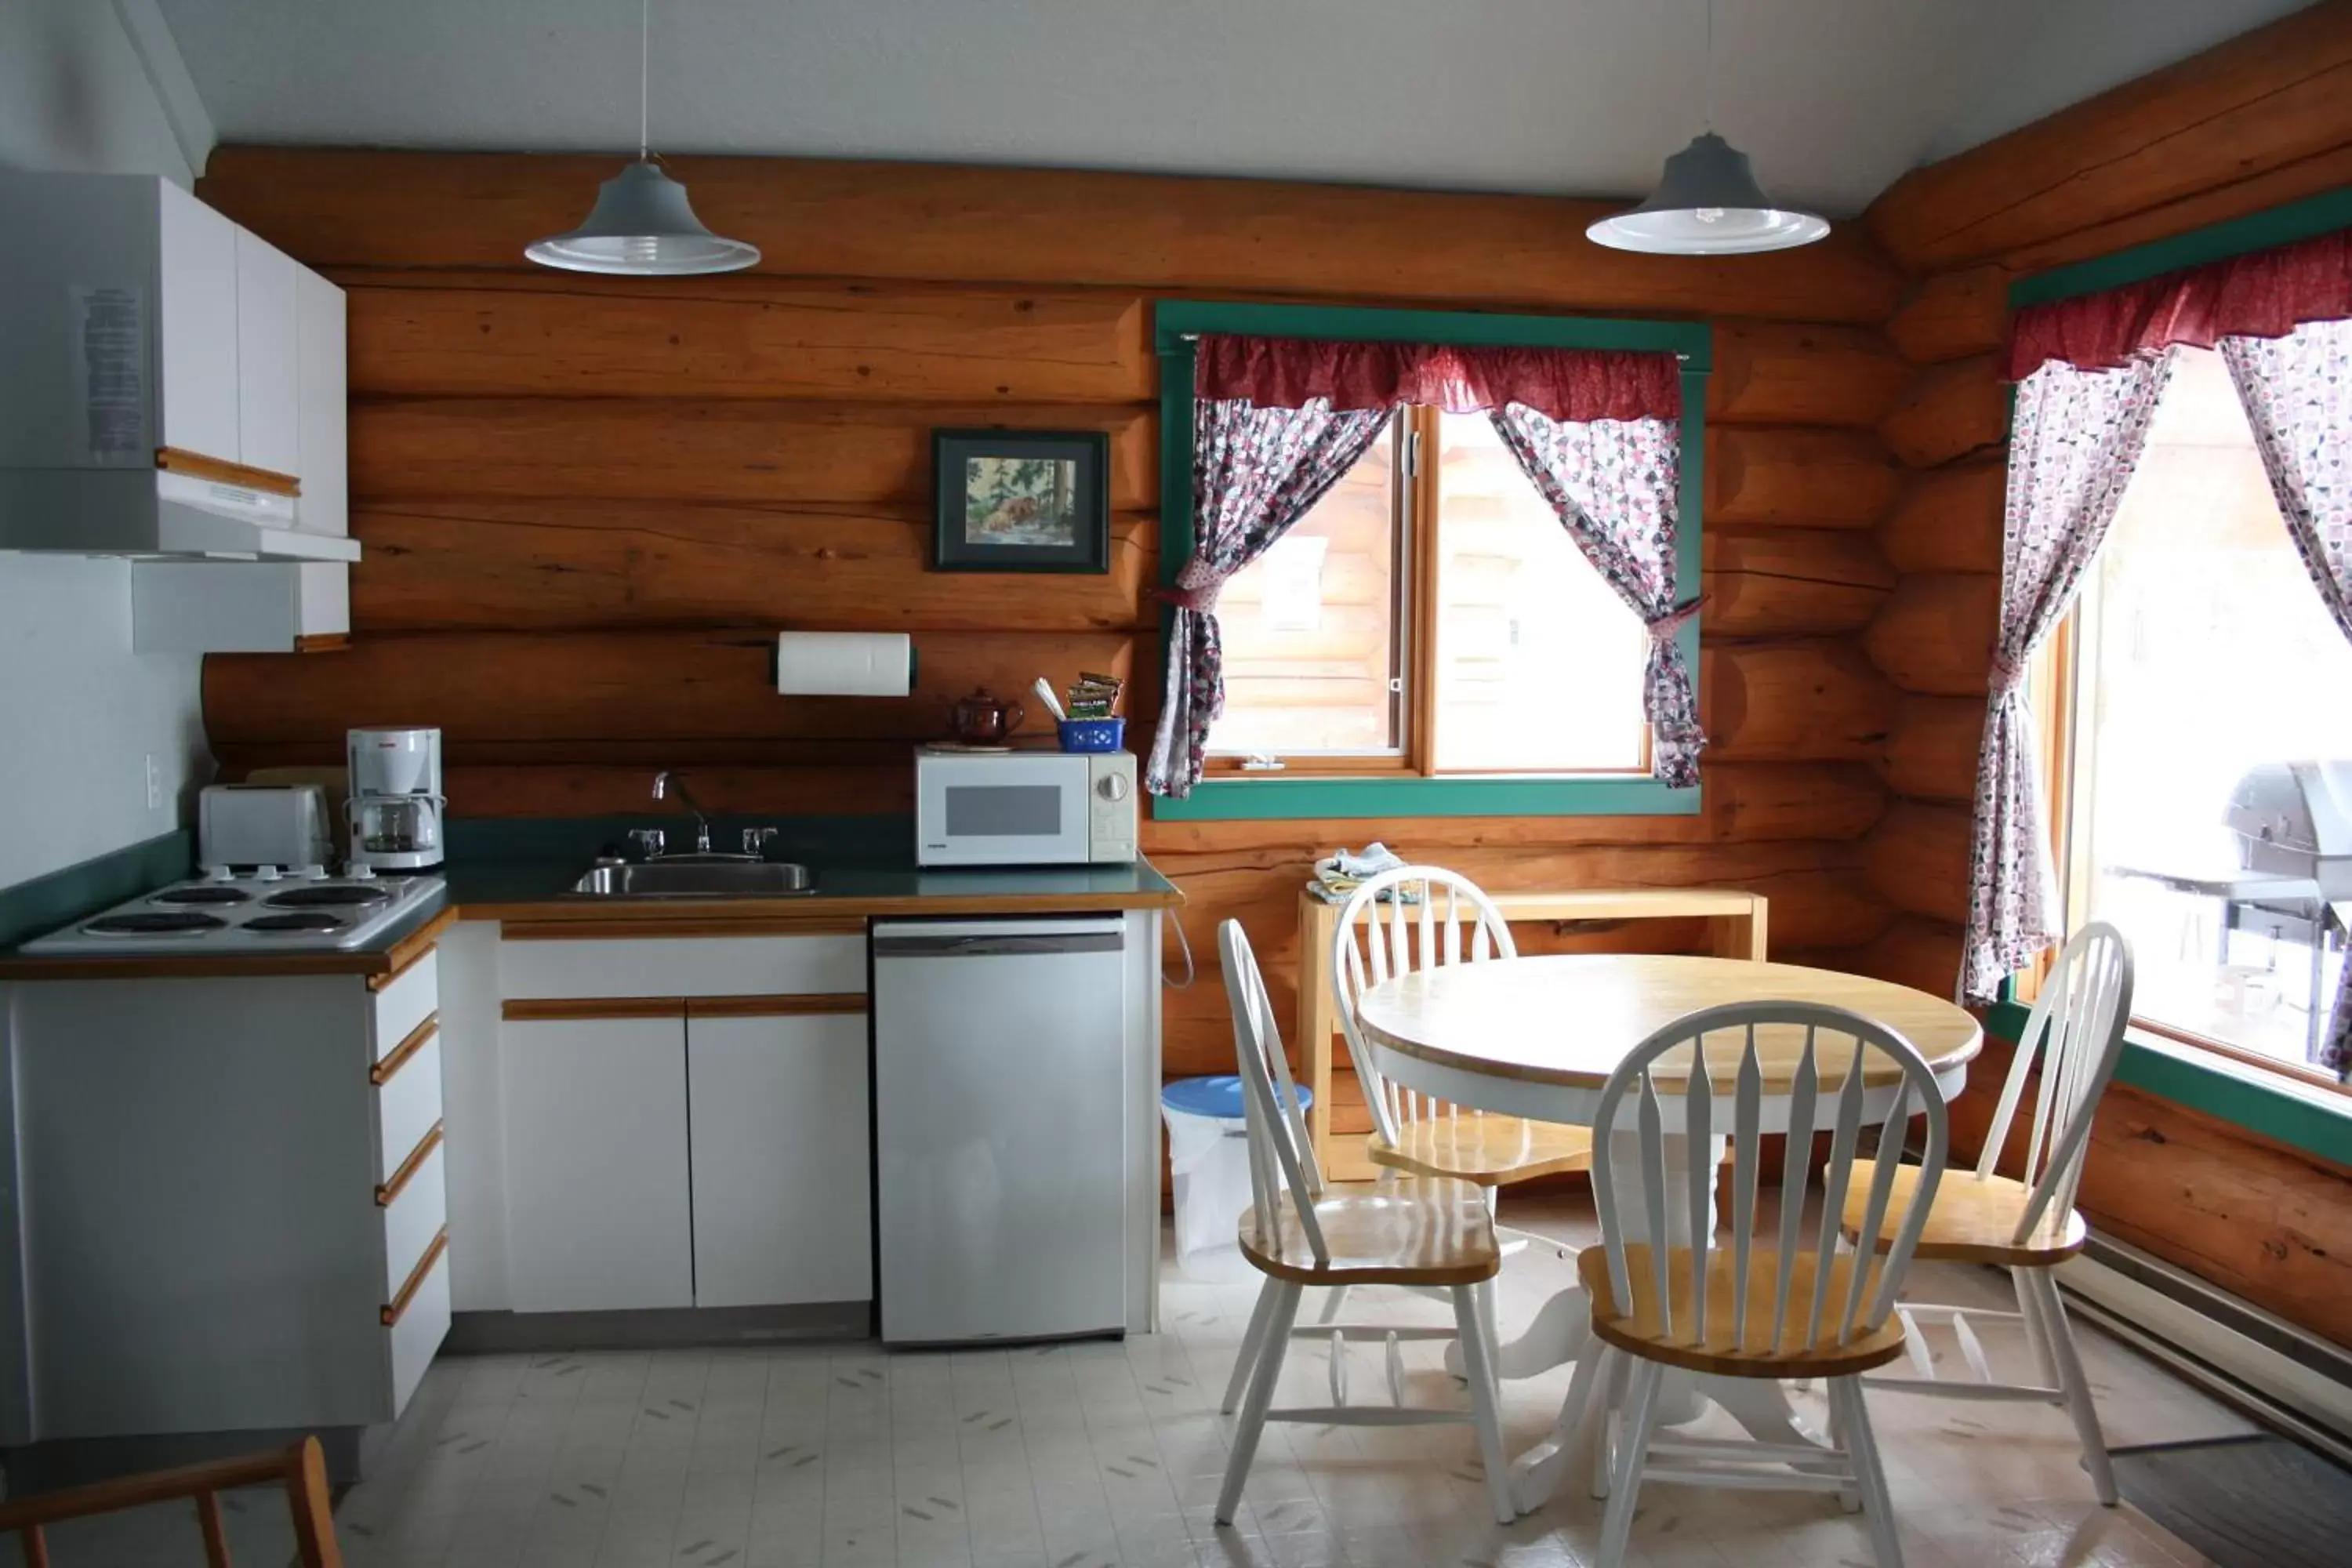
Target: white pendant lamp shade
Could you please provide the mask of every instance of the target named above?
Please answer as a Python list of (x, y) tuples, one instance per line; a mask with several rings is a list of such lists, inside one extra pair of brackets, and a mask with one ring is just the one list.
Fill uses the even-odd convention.
[(598, 196), (585, 221), (575, 230), (539, 240), (525, 248), (527, 258), (551, 268), (580, 272), (643, 276), (680, 276), (730, 272), (751, 267), (761, 259), (761, 251), (750, 243), (716, 235), (700, 223), (692, 211), (685, 186), (662, 172), (647, 151), (650, 0), (641, 0), (640, 121), (639, 159), (600, 185)]
[(540, 240), (526, 248), (528, 258), (551, 268), (591, 273), (673, 276), (729, 272), (756, 265), (761, 253), (750, 243), (716, 235), (700, 223), (692, 212), (685, 185), (669, 178), (651, 161), (634, 163), (602, 185), (591, 213), (578, 229)]
[(1763, 252), (1803, 246), (1826, 237), (1830, 226), (1821, 216), (1776, 205), (1757, 184), (1748, 158), (1710, 131), (1668, 159), (1654, 195), (1639, 206), (1593, 223), (1586, 232), (1595, 243), (1622, 250), (1673, 255), (1708, 255)]

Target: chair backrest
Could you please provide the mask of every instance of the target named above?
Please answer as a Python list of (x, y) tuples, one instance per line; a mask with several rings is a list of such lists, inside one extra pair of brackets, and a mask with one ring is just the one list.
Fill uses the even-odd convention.
[(250, 1456), (136, 1475), (0, 1503), (0, 1534), (15, 1533), (20, 1538), (25, 1562), (33, 1568), (46, 1568), (48, 1560), (44, 1526), (173, 1500), (192, 1500), (209, 1568), (226, 1568), (230, 1561), (218, 1493), (268, 1483), (282, 1485), (290, 1507), (297, 1559), (302, 1568), (340, 1568), (341, 1559), (332, 1527), (330, 1495), (320, 1445), (316, 1437), (307, 1436), (291, 1446)]
[(2007, 1142), (2026, 1082), (2039, 1066), (2038, 1091), (2021, 1179), (2033, 1188), (2012, 1240), (2022, 1243), (2047, 1213), (2071, 1211), (2086, 1156), (2092, 1120), (2119, 1060), (2133, 991), (2133, 960), (2128, 944), (2114, 925), (2093, 921), (2068, 942), (2040, 990), (2020, 1040), (1977, 1166), (1978, 1177), (1990, 1176)]
[[(1946, 1107), (1926, 1060), (1902, 1035), (1844, 1009), (1804, 1004), (1732, 1004), (1693, 1013), (1658, 1030), (1623, 1059), (1603, 1087), (1595, 1113), (1595, 1155), (1591, 1173), (1614, 1301), (1631, 1303), (1633, 1266), (1651, 1270), (1665, 1334), (1695, 1343), (1729, 1342), (1737, 1351), (1793, 1352), (1847, 1342), (1883, 1324), (1892, 1309), (1947, 1160)], [(1927, 1153), (1888, 1251), (1875, 1269), (1853, 1256), (1842, 1298), (1831, 1300), (1837, 1246), (1867, 1100), (1891, 1086), (1894, 1097), (1884, 1124), (1898, 1133), (1912, 1114), (1927, 1116)], [(1759, 1152), (1764, 1135), (1785, 1125), (1786, 1140), (1774, 1231), (1759, 1237)], [(1608, 1133), (1637, 1133), (1641, 1217), (1649, 1245), (1629, 1243), (1619, 1161), (1626, 1140)], [(1859, 1234), (1880, 1236), (1892, 1205), (1896, 1161), (1876, 1163)], [(1710, 1216), (1717, 1167), (1714, 1136), (1728, 1137), (1731, 1169), (1726, 1245), (1715, 1242)], [(1708, 1322), (1706, 1279), (1725, 1249), (1732, 1257), (1731, 1324)], [(1832, 1136), (1817, 1219), (1804, 1220), (1813, 1136), (1825, 1130)], [(1679, 1300), (1669, 1286), (1671, 1220), (1687, 1220), (1689, 1292)], [(1687, 1187), (1687, 1215), (1668, 1215), (1666, 1191), (1671, 1159)], [(1748, 1310), (1757, 1289), (1769, 1292), (1769, 1336)], [(1786, 1105), (1786, 1119), (1767, 1112), (1767, 1099)]]
[(1507, 921), (1491, 898), (1467, 877), (1439, 867), (1400, 867), (1368, 879), (1350, 894), (1335, 924), (1331, 969), (1337, 1005), (1350, 1061), (1381, 1137), (1393, 1145), (1402, 1124), (1451, 1109), (1390, 1083), (1379, 1073), (1371, 1049), (1360, 1032), (1356, 1007), (1363, 990), (1396, 976), (1450, 964), (1517, 956)]
[(1221, 963), (1234, 1023), (1238, 1068), (1243, 1083), (1254, 1214), (1261, 1237), (1270, 1244), (1286, 1194), (1318, 1260), (1328, 1263), (1330, 1255), (1313, 1206), (1324, 1189), (1272, 1009), (1253, 949), (1239, 921), (1228, 919), (1219, 928)]

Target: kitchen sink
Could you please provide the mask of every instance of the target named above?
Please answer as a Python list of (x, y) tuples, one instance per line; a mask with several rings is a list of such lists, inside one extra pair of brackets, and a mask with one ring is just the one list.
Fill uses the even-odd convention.
[(793, 863), (733, 860), (682, 859), (596, 866), (581, 878), (570, 890), (573, 896), (624, 899), (692, 899), (764, 898), (811, 895), (814, 890), (812, 873), (806, 866)]

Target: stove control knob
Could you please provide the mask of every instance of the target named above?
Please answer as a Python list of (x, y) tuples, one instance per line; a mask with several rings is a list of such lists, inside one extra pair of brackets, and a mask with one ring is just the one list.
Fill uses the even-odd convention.
[(215, 882), (226, 882), (234, 880), (234, 872), (230, 866), (223, 864), (204, 867), (204, 876), (205, 880)]
[(273, 882), (281, 879), (281, 872), (276, 865), (263, 864), (257, 867), (253, 875), (255, 880), (265, 882)]
[(329, 879), (330, 874), (326, 866), (321, 863), (310, 863), (301, 868), (299, 874), (305, 879), (318, 881)]
[(347, 879), (357, 881), (368, 881), (375, 879), (376, 874), (373, 867), (364, 864), (358, 864), (351, 867), (346, 873)]

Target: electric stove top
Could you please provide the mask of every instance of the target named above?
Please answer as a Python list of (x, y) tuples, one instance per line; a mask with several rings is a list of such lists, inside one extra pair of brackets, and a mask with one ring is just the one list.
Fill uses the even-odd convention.
[(209, 868), (202, 877), (164, 886), (23, 945), (27, 953), (103, 954), (181, 954), (348, 950), (364, 945), (396, 921), (442, 895), (445, 881), (437, 873), (332, 875), (322, 865), (291, 869), (275, 868)]

